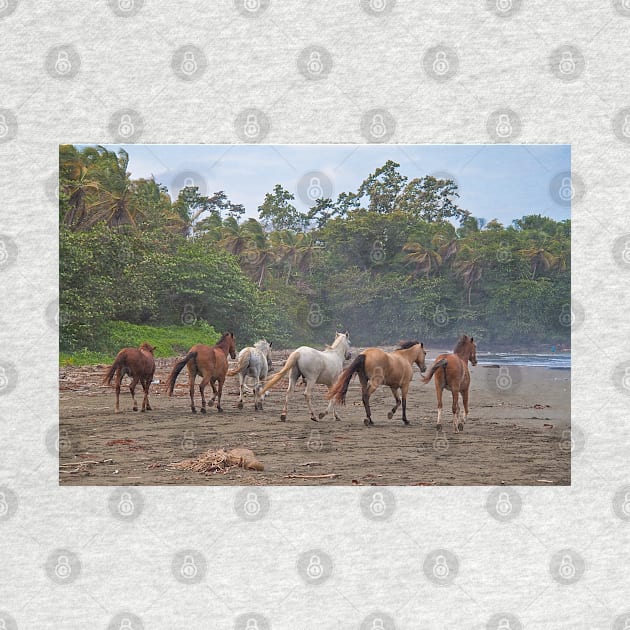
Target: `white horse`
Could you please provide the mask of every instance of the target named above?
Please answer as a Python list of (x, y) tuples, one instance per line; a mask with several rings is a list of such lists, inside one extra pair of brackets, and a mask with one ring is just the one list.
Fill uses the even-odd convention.
[(238, 355), (237, 366), (227, 373), (228, 377), (238, 374), (240, 386), (239, 390), (240, 394), (238, 402), (238, 408), (243, 409), (243, 395), (246, 388), (245, 383), (245, 378), (250, 377), (254, 379), (253, 394), (254, 392), (254, 410), (263, 410), (263, 402), (265, 395), (260, 391), (262, 387), (262, 383), (266, 378), (272, 366), (271, 355), (271, 349), (272, 343), (265, 340), (260, 340), (253, 346), (243, 348)]
[[(286, 420), (289, 397), (299, 377), (303, 376), (306, 381), (306, 387), (304, 394), (309, 408), (311, 420), (317, 420), (311, 404), (311, 395), (315, 384), (324, 384), (330, 388), (335, 382), (343, 368), (343, 361), (351, 359), (349, 333), (341, 333), (337, 332), (333, 344), (322, 351), (305, 346), (300, 347), (291, 353), (282, 369), (265, 384), (262, 390), (263, 395), (286, 375), (289, 374), (289, 383), (281, 418), (282, 422)], [(340, 420), (335, 409), (335, 402), (331, 399), (326, 410), (318, 415), (320, 419), (332, 411), (336, 420)]]

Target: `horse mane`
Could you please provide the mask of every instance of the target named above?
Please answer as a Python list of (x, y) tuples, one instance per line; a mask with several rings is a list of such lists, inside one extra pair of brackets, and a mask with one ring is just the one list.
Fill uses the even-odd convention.
[(455, 354), (470, 343), (470, 338), (466, 335), (462, 335), (457, 342), (453, 352)]
[(215, 345), (217, 345), (219, 344), (225, 339), (229, 336), (230, 336), (234, 333), (227, 331), (229, 332), (224, 332), (218, 341)]
[(151, 345), (147, 342), (145, 341), (140, 344), (139, 349), (145, 349), (150, 352), (153, 353), (155, 349), (155, 347)]
[(417, 340), (405, 340), (399, 342), (399, 346), (396, 350), (403, 350), (408, 349), (414, 346), (414, 345), (418, 345), (421, 343)]

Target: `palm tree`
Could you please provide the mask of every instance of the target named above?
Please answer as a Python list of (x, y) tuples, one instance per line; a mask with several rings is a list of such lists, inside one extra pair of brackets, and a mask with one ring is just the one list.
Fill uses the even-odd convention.
[(403, 247), (403, 251), (409, 252), (404, 259), (409, 263), (415, 263), (414, 275), (422, 272), (427, 278), (433, 273), (437, 272), (443, 263), (443, 259), (439, 252), (429, 248), (425, 247), (419, 243), (415, 242), (408, 242)]
[(256, 219), (250, 218), (243, 226), (249, 237), (248, 244), (241, 256), (253, 277), (257, 278), (257, 284), (259, 288), (261, 287), (265, 276), (269, 267), (277, 260), (278, 255), (262, 226)]
[(241, 256), (249, 246), (252, 239), (251, 234), (251, 229), (248, 225), (248, 222), (241, 223), (233, 216), (228, 216), (223, 220), (221, 228), (221, 237), (218, 242), (221, 245), (228, 251), (234, 255)]
[(483, 261), (479, 252), (474, 250), (473, 248), (466, 244), (461, 247), (458, 258), (455, 262), (453, 266), (456, 276), (463, 278), (464, 287), (467, 292), (467, 304), (471, 306), (471, 294), (473, 286), (480, 281), (484, 267)]

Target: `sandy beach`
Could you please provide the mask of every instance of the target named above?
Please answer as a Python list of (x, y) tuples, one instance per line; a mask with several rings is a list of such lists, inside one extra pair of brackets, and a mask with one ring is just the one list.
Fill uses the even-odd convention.
[[(152, 412), (131, 412), (131, 398), (126, 388), (121, 396), (121, 413), (114, 414), (114, 389), (101, 385), (103, 366), (60, 368), (60, 483), (64, 485), (305, 485), (570, 485), (570, 370), (535, 367), (487, 367), (479, 365), (471, 369), (470, 416), (463, 432), (452, 434), (450, 392), (445, 392), (444, 431), (436, 432), (436, 401), (434, 384), (423, 385), (416, 367), (408, 401), (409, 426), (404, 426), (399, 413), (390, 421), (386, 416), (393, 402), (389, 388), (381, 388), (372, 396), (374, 427), (365, 427), (358, 381), (353, 380), (339, 422), (328, 417), (318, 422), (311, 422), (300, 387), (290, 402), (287, 422), (279, 421), (285, 386), (283, 381), (265, 401), (264, 411), (253, 412), (253, 397), (246, 398), (244, 410), (237, 409), (238, 378), (227, 379), (221, 415), (213, 407), (206, 415), (190, 413), (186, 372), (180, 376), (173, 399), (166, 396), (163, 385), (175, 359), (159, 359), (151, 392)], [(236, 468), (208, 475), (170, 468), (169, 464), (197, 456), (208, 449), (242, 447), (252, 449), (265, 468), (259, 472)], [(324, 409), (326, 388), (319, 385), (313, 402), (318, 410)], [(274, 365), (281, 365), (287, 353), (276, 353)]]

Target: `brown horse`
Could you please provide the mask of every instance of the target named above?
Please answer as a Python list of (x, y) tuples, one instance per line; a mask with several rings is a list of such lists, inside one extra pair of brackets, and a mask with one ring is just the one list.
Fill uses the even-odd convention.
[[(468, 360), (473, 366), (477, 366), (476, 351), (476, 345), (472, 337), (463, 335), (458, 341), (452, 353), (439, 355), (436, 359), (428, 374), (422, 379), (426, 385), (435, 374), (435, 383), (438, 406), (438, 415), (436, 427), (438, 431), (442, 430), (442, 395), (444, 388), (452, 392), (453, 432), (456, 433), (463, 430), (469, 412), (468, 397), (470, 382), (470, 375), (468, 367)], [(464, 412), (463, 420), (459, 415), (460, 411), (458, 403), (460, 392), (462, 397)]]
[(338, 402), (344, 404), (349, 384), (354, 374), (358, 374), (362, 389), (362, 400), (367, 416), (363, 423), (367, 426), (373, 425), (369, 399), (376, 389), (382, 384), (389, 386), (395, 399), (396, 404), (386, 416), (391, 419), (402, 402), (402, 420), (405, 425), (409, 424), (406, 414), (406, 401), (409, 387), (413, 373), (412, 366), (415, 362), (423, 373), (426, 369), (425, 362), (426, 352), (422, 343), (417, 341), (407, 341), (399, 343), (399, 348), (388, 354), (379, 348), (368, 348), (358, 355), (348, 368), (343, 371), (329, 392), (328, 398), (333, 398)]
[(132, 380), (129, 387), (133, 401), (133, 411), (139, 410), (135, 398), (135, 388), (139, 381), (144, 389), (144, 396), (141, 411), (152, 410), (149, 401), (149, 388), (152, 381), (155, 369), (154, 353), (154, 347), (144, 341), (138, 348), (124, 348), (117, 355), (112, 365), (108, 370), (104, 378), (103, 384), (109, 385), (115, 373), (117, 373), (115, 385), (116, 395), (115, 412), (119, 413), (119, 401), (122, 378), (128, 374)]
[(202, 402), (201, 413), (206, 413), (206, 401), (204, 393), (205, 388), (209, 382), (213, 390), (213, 396), (210, 402), (210, 407), (217, 398), (217, 411), (222, 413), (221, 400), (222, 390), (228, 370), (228, 364), (227, 355), (229, 354), (232, 359), (236, 359), (235, 340), (233, 332), (226, 332), (215, 345), (211, 347), (201, 344), (194, 345), (185, 356), (175, 364), (166, 382), (168, 395), (172, 397), (176, 379), (185, 365), (187, 365), (190, 390), (191, 410), (195, 414), (194, 393), (195, 379), (198, 374), (202, 377), (199, 387)]

